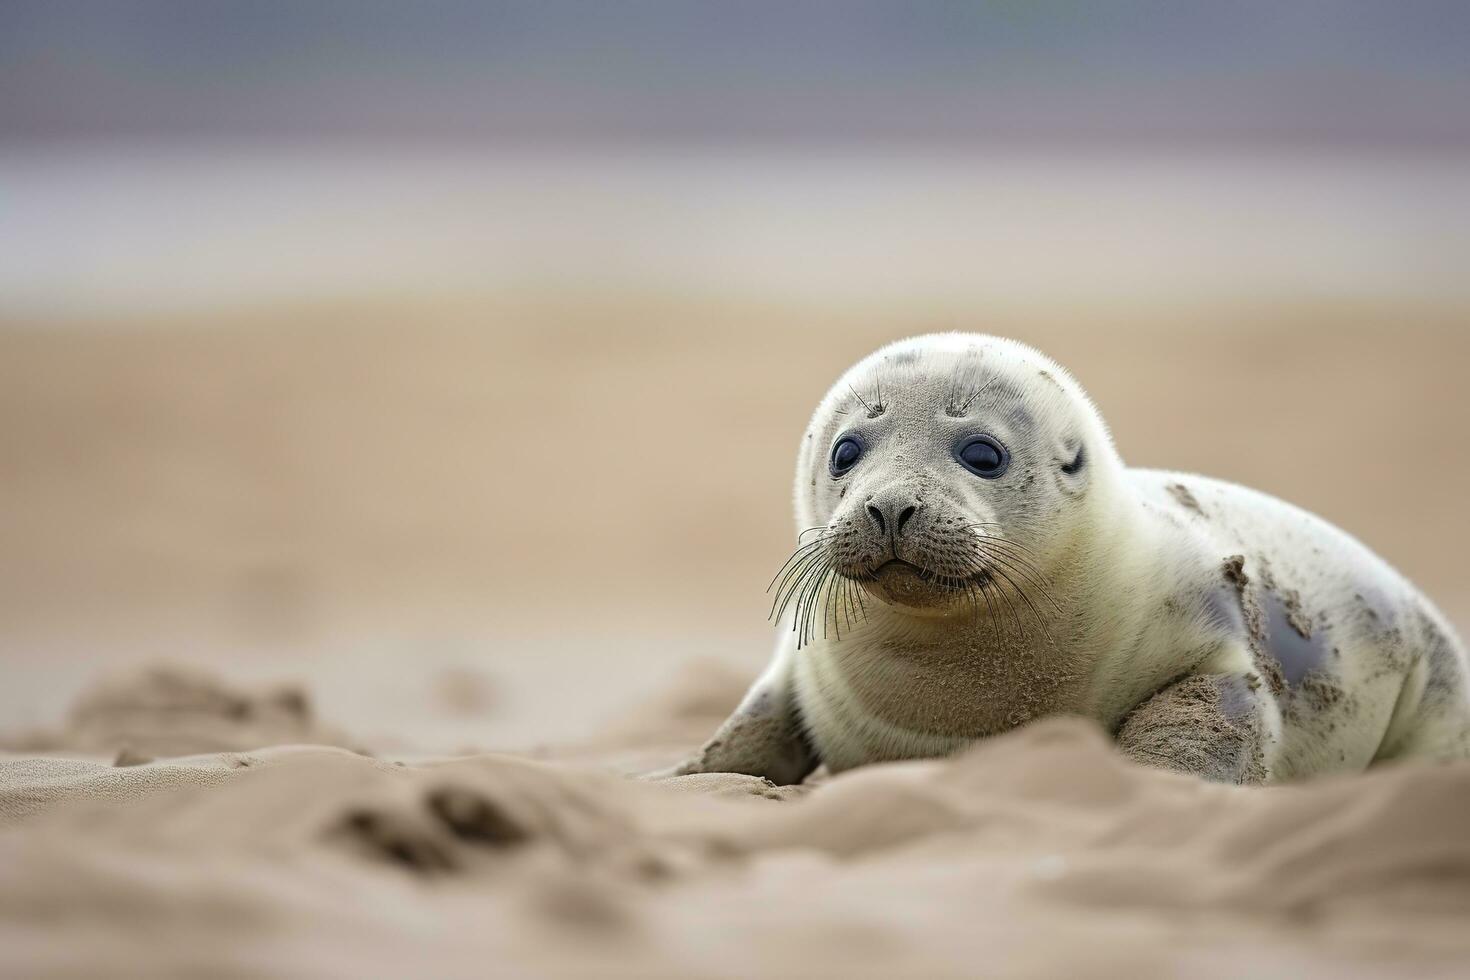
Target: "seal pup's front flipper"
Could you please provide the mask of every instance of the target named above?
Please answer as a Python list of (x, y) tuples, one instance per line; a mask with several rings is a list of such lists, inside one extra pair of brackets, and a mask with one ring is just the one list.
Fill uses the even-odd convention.
[(778, 785), (798, 784), (817, 767), (819, 761), (802, 728), (790, 681), (790, 653), (782, 649), (764, 673), (752, 686), (738, 707), (692, 758), (676, 767), (650, 774), (648, 778), (662, 778), (700, 773), (728, 772), (762, 777)]
[(1273, 705), (1260, 680), (1250, 673), (1197, 674), (1165, 687), (1128, 714), (1117, 734), (1117, 744), (1126, 756), (1142, 764), (1199, 776), (1211, 781), (1232, 784), (1262, 784), (1268, 779)]

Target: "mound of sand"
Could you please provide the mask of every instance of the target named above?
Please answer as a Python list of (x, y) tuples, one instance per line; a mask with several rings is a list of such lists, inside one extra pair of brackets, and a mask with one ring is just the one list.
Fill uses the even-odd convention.
[(347, 736), (316, 722), (309, 694), (299, 687), (287, 684), (254, 691), (226, 682), (210, 672), (196, 667), (163, 664), (104, 678), (77, 698), (62, 729), (40, 730), (0, 740), (0, 749), (116, 754), (117, 765), (135, 765), (160, 757), (244, 750), (272, 744), (307, 743), (347, 746)]
[[(1127, 764), (1089, 724), (1061, 718), (1034, 725), (949, 760), (876, 766), (784, 791), (744, 776), (702, 776), (650, 784), (615, 772), (628, 759), (666, 754), (714, 722), (739, 694), (739, 678), (697, 669), (675, 690), (599, 740), (535, 759), (491, 754), (407, 764), (321, 744), (243, 749), (251, 734), (315, 734), (291, 700), (155, 672), (93, 692), (51, 743), (69, 754), (0, 756), (0, 969), (10, 975), (237, 975), (243, 973), (475, 976), (899, 976), (1214, 975), (1380, 975), (1385, 969), (1452, 974), (1470, 965), (1470, 834), (1470, 765), (1390, 769), (1298, 787), (1248, 789), (1216, 786)], [(116, 732), (155, 752), (193, 726), (232, 750), (124, 763), (80, 753), (116, 749)]]

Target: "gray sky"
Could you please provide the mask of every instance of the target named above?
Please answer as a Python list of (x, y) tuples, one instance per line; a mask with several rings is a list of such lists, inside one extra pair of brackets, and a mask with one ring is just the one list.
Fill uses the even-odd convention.
[(0, 138), (8, 142), (78, 138), (398, 139), (519, 143), (611, 142), (918, 143), (1205, 141), (1436, 146), (1470, 144), (1470, 3), (1397, 0), (1072, 3), (1041, 0), (981, 3), (871, 2), (338, 2), (111, 0), (103, 3), (7, 0), (0, 7)]

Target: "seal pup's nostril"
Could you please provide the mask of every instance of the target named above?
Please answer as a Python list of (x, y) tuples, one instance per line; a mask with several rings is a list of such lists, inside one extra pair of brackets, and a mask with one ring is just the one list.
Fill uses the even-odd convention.
[(886, 523), (883, 514), (879, 508), (870, 503), (866, 506), (866, 510), (869, 515), (876, 524), (880, 532), (886, 534), (887, 532)]
[(905, 524), (912, 518), (916, 511), (916, 506), (912, 505), (906, 507), (898, 514), (895, 527), (895, 534), (900, 535), (902, 534)]

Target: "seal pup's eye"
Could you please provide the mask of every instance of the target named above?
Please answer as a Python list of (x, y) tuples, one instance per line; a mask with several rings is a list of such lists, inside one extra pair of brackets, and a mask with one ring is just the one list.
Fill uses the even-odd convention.
[(956, 452), (956, 457), (960, 463), (973, 473), (986, 479), (995, 479), (1002, 475), (1009, 466), (1009, 454), (999, 442), (988, 436), (979, 436), (962, 443)]
[(1071, 462), (1063, 464), (1060, 468), (1062, 472), (1068, 475), (1074, 475), (1080, 471), (1084, 465), (1085, 459), (1084, 447), (1079, 445), (1074, 458)]
[(861, 457), (863, 452), (863, 446), (856, 438), (849, 436), (839, 440), (833, 448), (830, 461), (830, 469), (833, 476), (840, 476), (851, 470)]

